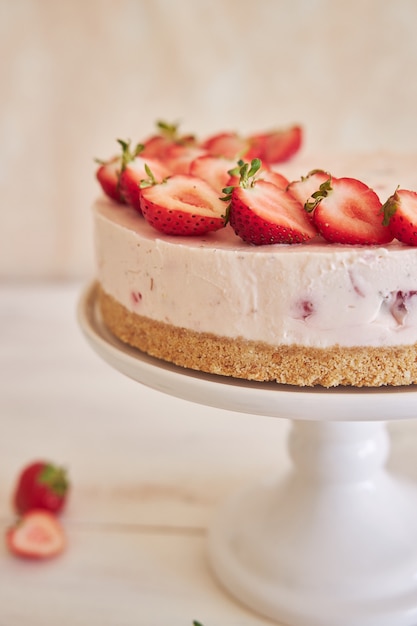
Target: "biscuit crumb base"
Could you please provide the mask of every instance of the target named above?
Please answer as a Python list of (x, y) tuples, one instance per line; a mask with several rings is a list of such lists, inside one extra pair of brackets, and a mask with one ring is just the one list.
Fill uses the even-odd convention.
[(324, 349), (291, 345), (272, 346), (265, 343), (238, 338), (232, 339), (207, 333), (200, 333), (153, 320), (131, 312), (98, 286), (98, 302), (104, 323), (113, 334), (123, 342), (155, 357), (183, 367), (208, 373), (256, 381), (270, 381), (303, 387), (323, 386), (327, 388), (336, 386), (377, 387), (388, 385), (399, 386), (417, 383), (417, 345), (388, 347), (344, 347), (336, 346)]

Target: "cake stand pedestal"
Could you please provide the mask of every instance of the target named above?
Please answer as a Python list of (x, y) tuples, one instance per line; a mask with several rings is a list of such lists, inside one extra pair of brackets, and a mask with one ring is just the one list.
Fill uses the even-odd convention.
[(119, 371), (152, 388), (193, 402), (240, 412), (292, 419), (288, 445), (293, 467), (285, 476), (273, 475), (234, 494), (217, 513), (210, 529), (208, 543), (209, 559), (215, 575), (226, 589), (244, 604), (263, 615), (288, 626), (417, 626), (417, 485), (389, 472), (386, 464), (390, 446), (386, 425), (387, 421), (417, 417), (417, 392), (413, 387), (373, 389), (301, 389), (266, 383), (251, 383), (184, 370), (151, 358), (119, 342), (103, 327), (97, 307), (95, 286), (91, 286), (82, 296), (79, 307), (79, 321), (85, 336), (98, 354)]

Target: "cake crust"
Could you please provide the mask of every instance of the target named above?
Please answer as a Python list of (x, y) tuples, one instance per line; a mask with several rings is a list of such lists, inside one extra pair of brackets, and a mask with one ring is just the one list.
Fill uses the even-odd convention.
[(148, 318), (130, 311), (108, 294), (98, 284), (98, 302), (103, 321), (110, 331), (123, 342), (155, 357), (182, 367), (213, 374), (264, 382), (268, 381), (303, 387), (322, 386), (328, 388), (337, 386), (378, 387), (388, 385), (399, 386), (417, 383), (417, 344), (409, 346), (365, 347), (344, 347), (336, 346), (324, 349), (294, 345), (270, 345), (265, 343), (237, 338), (220, 337), (209, 333), (200, 333)]

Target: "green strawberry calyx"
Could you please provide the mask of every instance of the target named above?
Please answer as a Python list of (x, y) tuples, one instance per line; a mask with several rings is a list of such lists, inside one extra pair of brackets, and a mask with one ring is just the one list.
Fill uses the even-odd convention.
[(63, 467), (58, 467), (50, 463), (46, 463), (40, 472), (38, 478), (38, 482), (48, 487), (58, 496), (63, 497), (68, 490), (69, 484), (66, 471)]
[(304, 209), (309, 213), (313, 212), (320, 202), (329, 196), (333, 190), (331, 183), (331, 176), (329, 179), (325, 181), (320, 185), (318, 190), (311, 195), (311, 199), (307, 200), (304, 205)]

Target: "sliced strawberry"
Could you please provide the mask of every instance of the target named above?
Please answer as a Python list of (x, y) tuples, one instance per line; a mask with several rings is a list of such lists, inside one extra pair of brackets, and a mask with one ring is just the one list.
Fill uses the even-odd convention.
[(259, 158), (265, 163), (276, 164), (290, 159), (301, 147), (303, 135), (301, 126), (294, 125), (286, 129), (270, 131), (266, 133), (254, 134), (249, 137), (249, 141), (251, 145), (250, 151), (246, 156), (247, 159), (252, 158)]
[[(263, 180), (271, 183), (275, 185), (281, 189), (285, 189), (288, 187), (289, 183), (288, 179), (281, 174), (271, 169), (267, 166), (262, 163), (257, 172), (256, 176), (257, 180)], [(227, 186), (238, 186), (240, 181), (241, 172), (241, 168), (244, 163), (243, 159), (238, 161), (238, 166), (229, 171), (231, 175), (227, 182)]]
[(117, 156), (106, 162), (100, 162), (100, 166), (96, 172), (96, 177), (104, 193), (109, 197), (120, 204), (125, 203), (125, 201), (121, 193), (119, 185), (119, 180), (121, 169), (121, 156)]
[(206, 180), (220, 195), (223, 189), (223, 188), (230, 184), (230, 171), (235, 167), (236, 163), (234, 160), (228, 159), (221, 157), (215, 157), (208, 155), (204, 155), (198, 157), (191, 162), (189, 174)]
[(286, 189), (304, 206), (307, 201), (311, 198), (312, 194), (318, 190), (321, 184), (329, 180), (332, 176), (327, 172), (320, 169), (310, 171), (306, 176), (301, 177), (299, 180), (291, 181)]
[(185, 236), (200, 235), (223, 228), (226, 222), (224, 205), (213, 188), (204, 180), (194, 176), (177, 174), (171, 177), (162, 183), (143, 188), (141, 194), (141, 209), (146, 220), (156, 229), (164, 234)]
[(221, 132), (211, 136), (204, 141), (201, 146), (210, 156), (219, 157), (234, 160), (235, 163), (238, 158), (244, 158), (250, 147), (250, 143), (248, 139), (241, 136), (235, 132)]
[(255, 177), (260, 168), (260, 160), (253, 159), (250, 166), (244, 163), (241, 167), (240, 185), (223, 189), (225, 194), (224, 200), (230, 200), (229, 213), (230, 224), (237, 235), (247, 243), (258, 245), (285, 243), (291, 244), (304, 242), (316, 236), (317, 232), (306, 215), (301, 204), (286, 191), (267, 181)]
[(328, 242), (357, 245), (368, 245), (388, 243), (394, 238), (388, 227), (384, 225), (381, 213), (382, 205), (376, 193), (361, 181), (351, 178), (328, 179), (329, 180), (320, 185), (320, 189), (313, 193), (311, 199), (305, 206), (306, 210), (313, 212), (313, 221), (320, 233)]
[(147, 158), (140, 155), (126, 165), (125, 169), (121, 172), (119, 184), (120, 191), (126, 202), (135, 208), (139, 212), (141, 212), (140, 204), (141, 182), (149, 178), (149, 171), (150, 169), (156, 182), (160, 182), (172, 174), (171, 170), (159, 160)]
[(417, 192), (403, 189), (397, 189), (388, 199), (383, 206), (382, 210), (384, 215), (384, 224), (388, 226), (390, 232), (394, 238), (407, 245), (412, 246), (417, 246)]
[(169, 124), (163, 121), (157, 121), (157, 133), (145, 140), (144, 144), (143, 155), (147, 158), (155, 158), (163, 161), (169, 156), (173, 146), (196, 146), (197, 144), (194, 135), (179, 135), (179, 124)]
[(56, 516), (51, 513), (44, 510), (38, 510), (34, 509), (24, 514), (6, 533), (6, 543), (10, 551), (17, 556), (30, 559), (44, 559), (54, 557), (64, 550), (66, 542), (64, 531)]
[(167, 149), (162, 162), (168, 167), (173, 174), (187, 174), (191, 173), (190, 170), (191, 163), (197, 158), (205, 154), (205, 151), (194, 145), (187, 145), (173, 144)]

